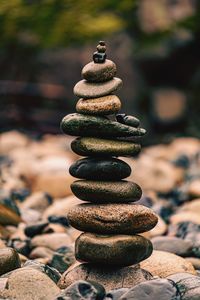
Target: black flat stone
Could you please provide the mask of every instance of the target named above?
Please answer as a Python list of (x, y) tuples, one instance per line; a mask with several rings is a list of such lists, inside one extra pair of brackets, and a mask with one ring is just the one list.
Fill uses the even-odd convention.
[(129, 165), (123, 161), (118, 159), (112, 158), (100, 157), (98, 158), (87, 158), (81, 159), (72, 164), (69, 169), (69, 173), (73, 176), (77, 178), (83, 179), (100, 180), (118, 180), (123, 179), (127, 177), (131, 174), (131, 169)]

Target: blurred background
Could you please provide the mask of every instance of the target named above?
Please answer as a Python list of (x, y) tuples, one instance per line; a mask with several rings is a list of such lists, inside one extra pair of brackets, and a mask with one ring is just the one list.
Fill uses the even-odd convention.
[(85, 0), (74, 1), (70, 0), (0, 0), (0, 9), (0, 122), (1, 132), (15, 129), (37, 137), (47, 133), (60, 134), (59, 124), (63, 116), (75, 110), (75, 105), (78, 99), (73, 95), (73, 87), (81, 78), (81, 68), (92, 59), (92, 55), (99, 40), (105, 40), (107, 45), (107, 56), (117, 64), (118, 70), (118, 77), (122, 78), (124, 85), (119, 95), (123, 105), (122, 112), (135, 115), (141, 119), (143, 127), (147, 128), (149, 133), (146, 139), (147, 144), (170, 141), (173, 137), (186, 136), (199, 137), (200, 121), (199, 115), (200, 111), (200, 2), (193, 0), (103, 0), (99, 1)]

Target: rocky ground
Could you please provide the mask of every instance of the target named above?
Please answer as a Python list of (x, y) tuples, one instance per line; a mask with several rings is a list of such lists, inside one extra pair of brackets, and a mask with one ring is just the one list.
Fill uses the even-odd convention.
[[(132, 173), (129, 179), (139, 184), (143, 189), (142, 199), (137, 202), (150, 208), (159, 216), (159, 221), (156, 227), (143, 235), (151, 240), (154, 246), (154, 251), (150, 258), (145, 260), (138, 265), (114, 270), (100, 270), (98, 283), (93, 281), (98, 277), (90, 267), (83, 265), (81, 269), (74, 257), (74, 241), (81, 232), (70, 227), (66, 215), (72, 205), (83, 202), (73, 196), (69, 185), (75, 180), (68, 172), (69, 167), (79, 157), (70, 151), (70, 137), (46, 135), (40, 140), (35, 140), (21, 133), (12, 131), (1, 135), (0, 159), (1, 167), (0, 222), (0, 299), (40, 300), (89, 299), (164, 299), (174, 299), (193, 300), (200, 299), (200, 140), (192, 138), (179, 138), (167, 145), (158, 145), (145, 148), (137, 159), (123, 159), (132, 167)], [(87, 281), (76, 280), (82, 274), (87, 274)]]

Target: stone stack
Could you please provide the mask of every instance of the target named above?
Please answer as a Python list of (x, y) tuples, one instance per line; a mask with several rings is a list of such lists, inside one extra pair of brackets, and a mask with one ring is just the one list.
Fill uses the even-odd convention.
[(68, 216), (71, 225), (77, 229), (83, 232), (76, 241), (75, 252), (77, 260), (99, 266), (123, 267), (137, 264), (151, 255), (153, 249), (151, 242), (140, 234), (152, 229), (157, 224), (157, 216), (149, 208), (132, 203), (139, 200), (142, 194), (142, 190), (136, 183), (124, 180), (130, 175), (131, 169), (129, 165), (116, 157), (121, 156), (128, 156), (133, 157), (139, 153), (141, 146), (132, 139), (144, 136), (145, 130), (139, 127), (140, 123), (137, 118), (123, 114), (117, 114), (121, 108), (121, 101), (114, 93), (122, 87), (121, 79), (114, 77), (116, 73), (116, 66), (111, 60), (107, 60), (105, 52), (106, 48), (104, 42), (100, 42), (93, 56), (94, 61), (87, 64), (82, 71), (83, 80), (79, 81), (74, 88), (74, 94), (80, 98), (77, 103), (76, 108), (77, 113), (70, 114), (64, 117), (60, 125), (64, 133), (79, 137), (72, 141), (71, 148), (76, 154), (87, 157), (75, 162), (69, 169), (70, 174), (79, 179), (72, 183), (71, 188), (75, 196), (88, 203), (79, 204), (69, 211)]

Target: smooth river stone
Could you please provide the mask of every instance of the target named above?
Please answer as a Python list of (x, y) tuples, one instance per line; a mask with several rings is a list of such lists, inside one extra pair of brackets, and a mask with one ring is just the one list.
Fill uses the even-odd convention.
[(119, 266), (123, 267), (138, 263), (143, 260), (149, 257), (153, 251), (153, 247), (151, 241), (141, 236), (135, 235), (98, 235), (90, 233), (82, 233), (78, 238), (75, 243), (75, 255), (77, 260), (85, 262), (89, 262), (95, 264), (101, 264)]
[(104, 234), (131, 234), (140, 233), (148, 231), (153, 228), (156, 224), (158, 219), (155, 213), (150, 209), (146, 207), (141, 205), (127, 204), (101, 204), (99, 205), (86, 203), (88, 204), (80, 204), (75, 206), (70, 209), (67, 215), (70, 223), (73, 227), (81, 231), (91, 232), (95, 233)]
[(95, 83), (91, 83), (85, 80), (82, 80), (77, 83), (74, 87), (74, 91), (73, 89), (75, 95), (82, 98), (96, 98), (108, 95), (118, 90), (122, 87), (122, 80), (118, 78), (114, 77), (114, 78), (108, 81), (104, 82)]
[(103, 156), (101, 155), (108, 156), (135, 156), (140, 152), (141, 148), (140, 144), (136, 144), (132, 142), (126, 141), (115, 140), (111, 140), (95, 138), (88, 137), (84, 137), (82, 138), (78, 138), (72, 141), (71, 146), (71, 148), (76, 154), (84, 156)]
[(112, 121), (104, 117), (87, 115), (77, 114), (79, 113), (75, 113), (66, 115), (61, 122), (61, 128), (65, 134), (76, 136), (96, 137), (96, 136), (105, 138), (108, 137), (121, 137), (142, 136), (146, 133), (145, 129), (141, 128), (137, 128), (125, 125), (115, 121)]
[(132, 202), (136, 201), (140, 199), (142, 195), (142, 191), (140, 187), (136, 183), (127, 181), (97, 181), (81, 180), (77, 180), (71, 184), (71, 189), (75, 196), (81, 200), (93, 202), (98, 203), (103, 203), (112, 202), (116, 203), (127, 202)]
[(129, 165), (125, 162), (121, 160), (114, 158), (108, 158), (104, 157), (96, 158), (89, 157), (87, 158), (81, 159), (72, 164), (69, 169), (69, 173), (73, 176), (77, 178), (83, 179), (100, 180), (119, 180), (128, 177), (131, 173), (131, 169)]
[(20, 268), (21, 264), (19, 256), (16, 250), (12, 248), (7, 248), (9, 247), (0, 249), (0, 276), (15, 269)]
[(121, 102), (119, 98), (117, 96), (113, 95), (108, 95), (103, 97), (91, 99), (82, 99), (84, 98), (79, 99), (79, 100), (76, 105), (76, 111), (79, 113), (85, 114), (100, 115), (105, 115), (116, 114), (121, 108)]
[(105, 60), (105, 62), (100, 64), (98, 63), (91, 62), (84, 66), (84, 67), (82, 70), (82, 77), (86, 80), (90, 82), (102, 82), (107, 81), (111, 79), (115, 76), (117, 71), (115, 63), (110, 60)]

